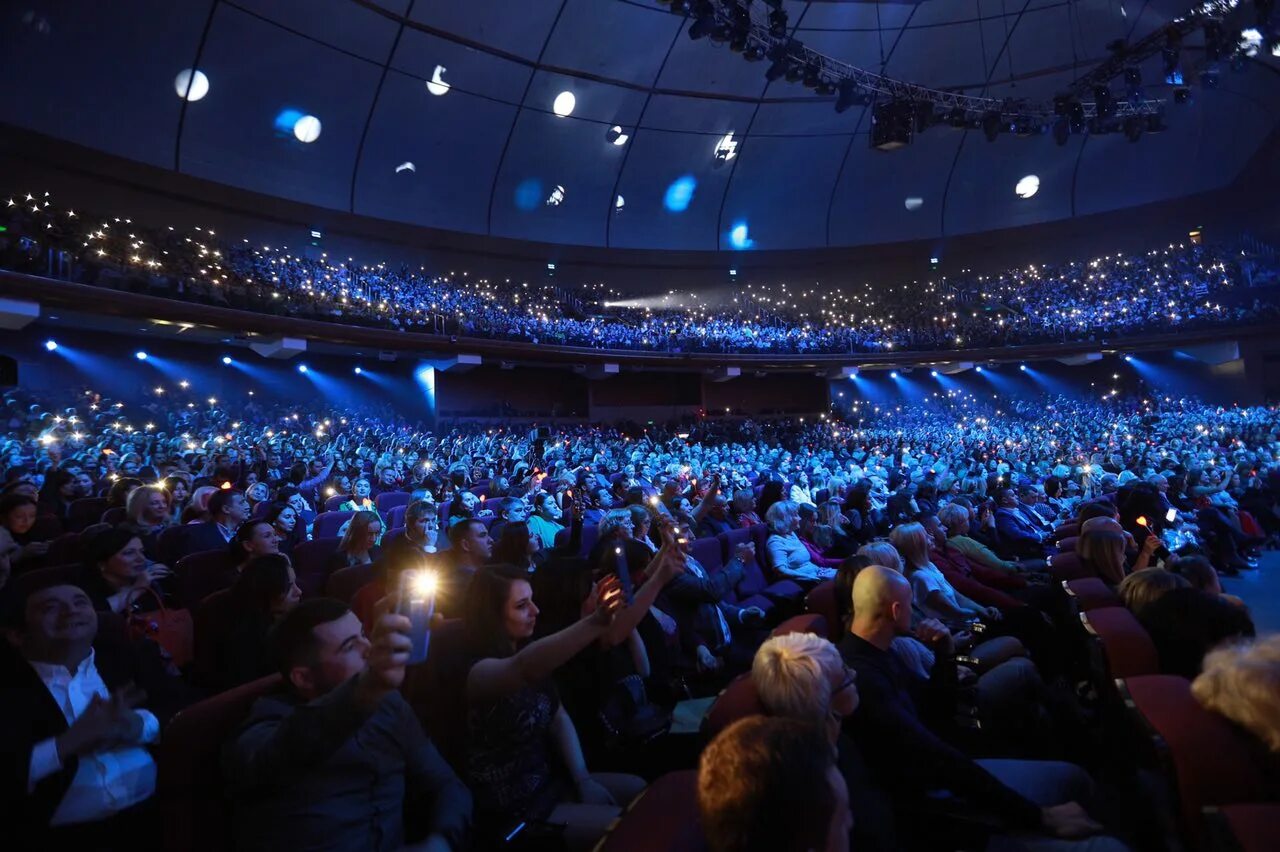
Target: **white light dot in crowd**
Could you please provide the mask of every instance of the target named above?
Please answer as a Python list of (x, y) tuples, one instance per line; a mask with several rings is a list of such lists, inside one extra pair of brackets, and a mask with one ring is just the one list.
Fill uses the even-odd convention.
[(294, 136), (300, 141), (307, 144), (315, 142), (321, 134), (322, 126), (320, 120), (316, 117), (312, 115), (304, 115), (295, 122), (293, 129)]
[(560, 117), (566, 117), (571, 115), (576, 105), (576, 97), (571, 91), (564, 91), (557, 95), (553, 103), (552, 107), (554, 114)]
[(190, 102), (198, 101), (205, 97), (209, 90), (209, 82), (207, 77), (201, 70), (185, 69), (178, 73), (174, 81), (175, 91), (179, 97), (183, 97)]
[(451, 87), (450, 84), (444, 81), (443, 76), (447, 69), (443, 66), (437, 65), (434, 70), (431, 80), (426, 82), (426, 87), (429, 93), (435, 96), (442, 96), (448, 93)]
[(923, 204), (923, 199), (919, 197), (907, 197), (904, 202), (905, 209), (909, 211), (915, 211), (920, 209)]
[(1015, 192), (1018, 197), (1022, 199), (1028, 199), (1034, 196), (1038, 192), (1040, 185), (1040, 179), (1035, 175), (1027, 175), (1019, 180), (1015, 186)]

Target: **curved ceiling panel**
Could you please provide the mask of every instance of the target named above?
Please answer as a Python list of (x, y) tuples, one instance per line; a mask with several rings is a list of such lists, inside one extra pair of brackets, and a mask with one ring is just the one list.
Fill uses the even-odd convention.
[(831, 245), (862, 244), (930, 238), (940, 235), (945, 189), (957, 149), (964, 134), (947, 128), (924, 134), (909, 146), (899, 151), (887, 152), (871, 148), (865, 129), (869, 116), (863, 122), (864, 130), (853, 140), (831, 203), (830, 224)]
[(485, 233), (488, 227), (489, 192), (502, 152), (506, 133), (494, 131), (512, 126), (517, 107), (452, 89), (444, 96), (432, 96), (422, 80), (392, 71), (383, 84), (363, 148), (356, 186), (354, 212), (436, 228)]
[[(208, 97), (188, 105), (181, 141), (181, 170), (196, 176), (317, 205), (345, 209), (349, 207), (354, 163), (381, 70), (377, 65), (283, 30), (224, 3), (218, 6), (200, 62), (212, 81)], [(311, 115), (319, 121), (319, 137), (309, 144), (299, 141), (294, 132), (298, 119)]]
[(182, 104), (176, 95), (174, 79), (180, 70), (190, 67), (212, 2), (196, 0), (180, 4), (162, 0), (138, 0), (124, 16), (114, 4), (7, 3), (0, 6), (0, 72), (8, 83), (0, 100), (0, 116), (13, 124), (168, 169), (174, 164), (174, 131)]
[(826, 216), (831, 187), (848, 143), (846, 136), (778, 137), (751, 137), (742, 147), (723, 206), (720, 218), (720, 248), (729, 250), (806, 248), (826, 245)]
[[(1192, 104), (1167, 107), (1167, 132), (1130, 144), (1120, 135), (1073, 138), (1062, 148), (1048, 135), (986, 142), (981, 131), (932, 127), (903, 150), (887, 153), (868, 148), (868, 112), (859, 106), (837, 115), (833, 97), (820, 97), (800, 85), (764, 79), (769, 62), (747, 62), (725, 44), (688, 37), (691, 21), (657, 0), (137, 0), (127, 4), (26, 0), (0, 6), (0, 69), (12, 83), (0, 101), (0, 121), (192, 175), (309, 203), (442, 229), (570, 244), (682, 250), (788, 249), (927, 239), (1115, 209), (1224, 186), (1273, 133), (1280, 110), (1280, 61), (1266, 54), (1239, 75), (1224, 70), (1218, 91), (1194, 87)], [(1191, 0), (1016, 0), (839, 2), (783, 0), (794, 37), (833, 58), (927, 86), (1044, 102), (1099, 63), (1115, 38), (1135, 40), (1185, 11)], [(185, 104), (173, 86), (178, 71), (198, 65), (210, 83), (206, 96)], [(1169, 100), (1172, 94), (1158, 55), (1142, 65), (1145, 94)], [(1184, 39), (1183, 66), (1193, 83), (1204, 52), (1197, 32)], [(294, 125), (304, 114), (319, 120), (320, 135), (308, 144), (295, 137)], [(1035, 197), (1017, 199), (1012, 187), (1031, 173), (1042, 181)], [(562, 92), (575, 96), (571, 116), (552, 114)], [(729, 133), (735, 158), (716, 160), (716, 145)], [(608, 131), (616, 124), (629, 139), (615, 146)]]

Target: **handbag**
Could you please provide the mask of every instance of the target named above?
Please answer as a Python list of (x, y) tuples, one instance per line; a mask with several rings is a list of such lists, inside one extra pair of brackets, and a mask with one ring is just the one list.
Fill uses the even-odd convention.
[(605, 697), (599, 712), (599, 717), (603, 727), (610, 738), (615, 741), (645, 743), (666, 732), (671, 726), (671, 715), (665, 710), (649, 701), (643, 680), (638, 674), (632, 674), (615, 682)]
[[(162, 596), (154, 589), (149, 586), (131, 599), (127, 625), (130, 636), (136, 639), (152, 639), (160, 648), (164, 658), (180, 669), (186, 666), (193, 658), (193, 621), (190, 611), (185, 609), (171, 609), (166, 606)], [(151, 612), (138, 612), (132, 609), (140, 597), (148, 593), (156, 599), (159, 609)]]

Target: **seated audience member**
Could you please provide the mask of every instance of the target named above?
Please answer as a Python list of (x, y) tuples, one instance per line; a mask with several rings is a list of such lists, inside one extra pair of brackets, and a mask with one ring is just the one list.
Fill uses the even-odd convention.
[(765, 515), (771, 532), (765, 543), (775, 571), (782, 577), (811, 585), (835, 576), (835, 568), (822, 567), (814, 563), (812, 554), (796, 533), (800, 527), (799, 507), (794, 503), (784, 500), (773, 503)]
[(268, 632), (302, 599), (292, 565), (286, 555), (274, 553), (249, 558), (243, 565), (227, 596), (208, 600), (205, 605), (219, 610), (209, 622), (226, 629), (215, 636), (197, 636), (197, 644), (209, 647), (207, 654), (197, 647), (197, 658), (201, 663), (199, 676), (205, 685), (217, 691), (223, 691), (270, 674), (275, 669), (266, 657)]
[(996, 531), (1001, 545), (1012, 555), (1021, 557), (1042, 558), (1045, 554), (1044, 544), (1049, 536), (1050, 532), (1037, 515), (1034, 522), (1023, 509), (1014, 490), (1010, 488), (1003, 488), (997, 494), (997, 507), (994, 514)]
[(450, 546), (445, 555), (445, 563), (440, 571), (437, 610), (446, 617), (456, 617), (461, 614), (471, 580), (481, 567), (491, 562), (493, 542), (484, 523), (474, 519), (464, 519), (454, 524), (447, 530)]
[[(1082, 524), (1081, 534), (1077, 543), (1077, 549), (1085, 568), (1108, 584), (1114, 586), (1120, 584), (1130, 570), (1126, 566), (1125, 555), (1130, 539), (1114, 520), (1107, 519), (1092, 519)], [(1154, 536), (1149, 536), (1133, 564), (1132, 573), (1146, 569), (1152, 555), (1160, 545), (1160, 540)]]
[(1280, 650), (1280, 635), (1273, 634), (1251, 642), (1237, 642), (1223, 645), (1204, 656), (1202, 672), (1192, 681), (1191, 692), (1202, 706), (1232, 721), (1255, 737), (1269, 754), (1271, 764), (1280, 770)]
[(562, 513), (560, 508), (556, 503), (553, 495), (545, 492), (539, 492), (533, 499), (533, 510), (527, 520), (530, 532), (541, 540), (544, 550), (549, 551), (553, 548), (556, 534), (565, 527), (560, 523), (562, 519)]
[(263, 519), (246, 522), (239, 527), (228, 547), (230, 558), (238, 573), (247, 561), (255, 557), (280, 553), (280, 537), (274, 525)]
[(651, 555), (656, 552), (657, 547), (651, 537), (651, 532), (653, 528), (653, 517), (644, 505), (634, 505), (626, 508), (631, 513), (632, 523), (632, 529), (631, 538), (646, 548)]
[(860, 547), (856, 555), (869, 560), (869, 564), (880, 565), (900, 573), (904, 573), (904, 567), (901, 555), (892, 544), (884, 540), (876, 540), (867, 543)]
[(729, 515), (729, 501), (722, 493), (716, 492), (704, 498), (707, 502), (707, 508), (697, 525), (696, 531), (699, 538), (711, 538), (732, 530), (736, 527)]
[(183, 551), (183, 555), (199, 552), (224, 549), (230, 543), (239, 527), (249, 517), (249, 506), (241, 492), (229, 489), (218, 489), (208, 499), (208, 507), (209, 521), (195, 524), (187, 531)]
[[(0, 525), (5, 528), (18, 548), (12, 559), (14, 569), (20, 572), (41, 566), (49, 547), (49, 538), (54, 537), (42, 534), (39, 528), (38, 511), (36, 500), (23, 494), (7, 494), (0, 498)], [(55, 529), (59, 526), (55, 520), (53, 525)]]
[(167, 599), (167, 592), (162, 581), (171, 576), (172, 572), (167, 566), (151, 562), (147, 559), (140, 539), (128, 528), (122, 526), (103, 530), (84, 545), (85, 559), (75, 574), (76, 582), (93, 603), (96, 610), (125, 614), (135, 608), (144, 611), (156, 610), (160, 604), (156, 597)]
[(712, 852), (850, 852), (850, 834), (860, 816), (851, 811), (847, 786), (821, 727), (795, 719), (752, 716), (739, 720), (724, 730), (705, 748), (699, 760), (698, 803), (705, 838)]
[(203, 485), (193, 489), (189, 500), (180, 517), (180, 523), (184, 525), (195, 525), (207, 522), (210, 518), (208, 508), (208, 504), (213, 495), (219, 493), (219, 489), (213, 486)]
[(467, 848), (471, 811), (471, 794), (436, 750), (400, 693), (411, 646), (409, 619), (388, 613), (378, 620), (372, 639), (366, 639), (356, 616), (338, 601), (321, 598), (297, 604), (270, 632), (270, 653), (284, 679), (279, 691), (257, 700), (239, 733), (225, 745), (223, 762), (233, 806), (238, 850), (398, 849), (407, 843), (422, 843), (422, 850), (459, 850)]
[(4, 755), (1, 796), (6, 805), (6, 847), (16, 849), (159, 850), (158, 813), (153, 806), (157, 766), (146, 745), (156, 742), (162, 725), (187, 696), (179, 681), (169, 676), (153, 643), (130, 643), (120, 625), (103, 623), (84, 590), (60, 577), (39, 572), (16, 579), (8, 595), (5, 617), (8, 645), (0, 655), (0, 752)]
[(393, 536), (385, 538), (382, 545), (383, 552), (395, 549), (406, 548), (424, 554), (434, 554), (438, 551), (439, 531), (439, 520), (436, 504), (420, 500), (412, 502), (407, 506), (404, 517), (404, 529)]
[(986, 606), (958, 592), (941, 572), (930, 560), (928, 536), (921, 523), (913, 522), (895, 527), (890, 536), (891, 543), (902, 557), (906, 576), (910, 581), (917, 605), (928, 616), (952, 624), (965, 624), (984, 618), (993, 621), (1000, 621), (1001, 612), (996, 606)]
[(585, 765), (575, 726), (560, 701), (553, 678), (554, 672), (595, 641), (615, 646), (626, 640), (644, 616), (660, 589), (681, 566), (673, 553), (664, 550), (657, 555), (648, 580), (636, 590), (633, 603), (628, 607), (616, 578), (605, 578), (594, 590), (587, 604), (589, 615), (557, 633), (532, 641), (538, 613), (526, 570), (514, 566), (491, 565), (476, 573), (467, 589), (463, 618), (464, 637), (470, 660), (465, 680), (469, 784), (476, 797), (478, 823), (499, 836), (521, 821), (542, 820), (565, 825), (564, 841), (572, 852), (591, 849), (610, 824), (644, 787), (643, 779), (628, 775), (590, 773)]
[(169, 525), (170, 519), (169, 494), (158, 485), (143, 485), (131, 490), (126, 501), (126, 523), (143, 542), (144, 550), (151, 559), (157, 558), (157, 542), (160, 532)]
[[(242, 489), (251, 511), (256, 508), (258, 504), (270, 501), (270, 487), (264, 482), (255, 480), (248, 484)], [(251, 472), (245, 479), (251, 479), (256, 475)]]
[(742, 488), (735, 491), (731, 506), (734, 524), (738, 528), (748, 528), (763, 522), (756, 510), (756, 501), (753, 490), (749, 488)]
[(179, 471), (174, 471), (167, 475), (161, 482), (161, 486), (170, 497), (170, 516), (168, 521), (170, 525), (182, 523), (182, 516), (192, 492), (192, 479), (189, 474)]
[(494, 523), (490, 525), (490, 535), (496, 539), (501, 536), (503, 527), (509, 522), (522, 522), (526, 520), (528, 515), (528, 505), (524, 500), (517, 497), (510, 496), (501, 498), (496, 501), (497, 517)]
[(1146, 569), (1127, 576), (1119, 589), (1121, 599), (1147, 631), (1159, 654), (1162, 672), (1193, 678), (1199, 673), (1204, 655), (1225, 640), (1254, 637), (1255, 627), (1247, 611), (1221, 597), (1194, 587), (1183, 577), (1162, 569)]
[(848, 787), (850, 805), (856, 815), (849, 848), (866, 852), (895, 850), (892, 802), (870, 775), (857, 745), (843, 730), (843, 721), (855, 711), (859, 700), (855, 673), (846, 666), (837, 649), (827, 640), (812, 634), (793, 633), (770, 638), (758, 650), (752, 663), (751, 680), (762, 704), (770, 716), (795, 719), (825, 730), (837, 754), (837, 765)]
[(505, 526), (501, 537), (492, 549), (493, 562), (513, 565), (524, 568), (527, 572), (532, 573), (546, 561), (546, 555), (542, 549), (541, 539), (532, 535), (526, 522), (511, 522)]
[(1245, 608), (1243, 600), (1237, 596), (1224, 593), (1218, 572), (1206, 557), (1196, 554), (1185, 554), (1171, 559), (1169, 570), (1187, 580), (1191, 587), (1220, 598), (1239, 607)]
[(833, 569), (839, 566), (840, 558), (828, 557), (823, 554), (823, 547), (818, 544), (816, 540), (818, 536), (818, 508), (811, 504), (795, 504), (799, 520), (796, 532), (798, 538), (810, 553), (811, 562), (820, 567)]
[(729, 602), (730, 594), (743, 577), (746, 564), (755, 559), (754, 545), (750, 543), (739, 545), (728, 565), (718, 572), (710, 573), (691, 555), (692, 541), (688, 528), (680, 528), (678, 540), (684, 570), (667, 583), (659, 599), (660, 610), (675, 620), (684, 663), (704, 672), (724, 671), (731, 676), (748, 668), (761, 638), (757, 633), (765, 614), (758, 607), (741, 607)]
[[(1078, 802), (1090, 798), (1093, 786), (1086, 772), (1071, 764), (1051, 761), (972, 760), (942, 739), (931, 729), (953, 714), (956, 668), (951, 635), (923, 624), (917, 633), (935, 652), (935, 663), (927, 679), (908, 671), (889, 650), (894, 637), (910, 632), (912, 586), (902, 575), (880, 566), (871, 566), (859, 572), (853, 588), (853, 621), (839, 647), (845, 662), (855, 670), (861, 701), (850, 721), (850, 732), (863, 748), (871, 771), (902, 803), (921, 802), (933, 791), (948, 790), (1001, 819), (1009, 833), (1001, 838), (1001, 848), (1035, 849), (1062, 848), (1046, 843), (1047, 838), (1074, 839), (1096, 834), (1101, 828)], [(1097, 849), (1123, 849), (1123, 845), (1098, 838), (1080, 848)]]
[(268, 511), (264, 518), (267, 523), (271, 524), (277, 535), (279, 552), (290, 556), (299, 543), (307, 540), (305, 525), (301, 522), (295, 509), (286, 504), (275, 503)]
[(960, 552), (973, 564), (977, 564), (989, 569), (1015, 573), (1021, 570), (1021, 564), (1015, 560), (1002, 559), (986, 546), (969, 536), (970, 519), (969, 510), (959, 504), (951, 503), (941, 507), (938, 511), (938, 519), (947, 529), (947, 543), (948, 547)]
[(341, 569), (358, 565), (370, 564), (377, 558), (382, 531), (382, 521), (375, 511), (359, 511), (349, 520), (336, 550), (330, 558), (326, 571), (327, 575)]
[(338, 511), (365, 512), (375, 511), (374, 501), (371, 497), (372, 487), (369, 479), (360, 476), (353, 482), (352, 491), (347, 500), (339, 504)]

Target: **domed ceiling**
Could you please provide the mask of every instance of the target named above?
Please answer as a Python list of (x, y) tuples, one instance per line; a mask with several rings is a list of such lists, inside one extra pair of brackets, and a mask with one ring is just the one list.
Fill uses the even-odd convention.
[[(1118, 209), (1226, 185), (1270, 134), (1280, 111), (1280, 62), (1265, 48), (1236, 71), (1224, 70), (1216, 89), (1192, 86), (1190, 103), (1175, 104), (1158, 55), (1142, 64), (1145, 96), (1168, 100), (1164, 131), (1132, 143), (1122, 134), (1072, 136), (1062, 147), (1048, 134), (987, 140), (982, 130), (935, 126), (895, 152), (870, 147), (871, 108), (859, 105), (837, 114), (834, 101), (795, 82), (765, 80), (766, 62), (749, 62), (722, 43), (688, 37), (694, 18), (653, 0), (138, 0), (73, 4), (24, 0), (0, 10), (0, 65), (6, 82), (1, 121), (193, 176), (320, 206), (441, 229), (556, 243), (648, 249), (757, 250), (845, 246), (943, 237)], [(931, 0), (923, 2), (788, 2), (787, 34), (834, 60), (928, 87), (1045, 102), (1104, 59), (1116, 38), (1135, 42), (1188, 10), (1187, 0)], [(1182, 44), (1184, 63), (1203, 55), (1203, 36), (1196, 32)]]

